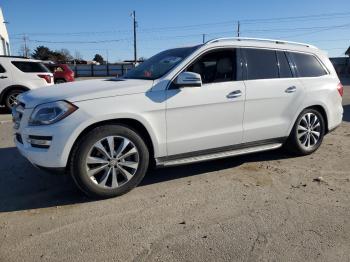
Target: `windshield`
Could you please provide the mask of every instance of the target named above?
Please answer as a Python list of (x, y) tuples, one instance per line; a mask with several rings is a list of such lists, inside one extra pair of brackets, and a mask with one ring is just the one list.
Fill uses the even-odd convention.
[(131, 79), (146, 79), (153, 80), (161, 77), (167, 73), (182, 61), (188, 56), (195, 50), (200, 46), (194, 46), (190, 47), (171, 49), (167, 50), (159, 53), (148, 59), (147, 60), (128, 72), (124, 78)]

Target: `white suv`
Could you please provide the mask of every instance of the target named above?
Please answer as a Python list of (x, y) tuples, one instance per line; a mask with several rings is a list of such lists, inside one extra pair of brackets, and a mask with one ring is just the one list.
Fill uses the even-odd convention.
[(173, 49), (162, 52), (145, 61), (122, 78), (117, 79), (84, 81), (35, 90), (21, 95), (18, 99), (20, 103), (13, 111), (15, 126), (15, 142), (20, 152), (35, 165), (47, 169), (64, 169), (70, 173), (81, 190), (90, 195), (100, 197), (108, 197), (120, 195), (130, 190), (140, 183), (151, 163), (157, 166), (178, 165), (274, 149), (284, 146), (293, 154), (304, 155), (314, 152), (320, 145), (324, 136), (342, 122), (342, 86), (332, 65), (324, 52), (311, 45), (274, 40), (233, 38), (212, 40), (202, 45)]
[(29, 59), (23, 57), (7, 56), (0, 56), (0, 104), (5, 105), (7, 109), (11, 109), (16, 102), (16, 98), (19, 94), (29, 90), (44, 86), (53, 85), (53, 75), (41, 62), (37, 60)]

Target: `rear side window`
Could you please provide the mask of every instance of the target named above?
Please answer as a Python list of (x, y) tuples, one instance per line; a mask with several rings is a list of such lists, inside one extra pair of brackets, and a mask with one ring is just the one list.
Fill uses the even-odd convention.
[(286, 52), (278, 51), (276, 52), (278, 61), (279, 74), (280, 78), (291, 78), (293, 77), (291, 69), (285, 53)]
[(242, 49), (244, 50), (247, 63), (247, 79), (250, 80), (261, 79), (265, 79), (278, 78), (279, 76), (277, 63), (275, 51), (270, 50), (258, 49)]
[(0, 73), (5, 73), (7, 71), (2, 67), (4, 66), (0, 65)]
[(298, 74), (299, 77), (316, 77), (324, 75), (328, 74), (327, 73), (318, 60), (315, 56), (306, 54), (298, 53), (294, 53), (292, 52), (290, 53), (294, 61)]
[(43, 64), (36, 62), (16, 61), (12, 61), (12, 64), (16, 67), (23, 72), (28, 73), (46, 72), (50, 72)]

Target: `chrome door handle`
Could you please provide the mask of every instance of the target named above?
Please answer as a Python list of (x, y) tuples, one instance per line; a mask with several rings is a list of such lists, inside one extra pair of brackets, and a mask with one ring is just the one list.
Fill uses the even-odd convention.
[(296, 91), (298, 89), (294, 86), (292, 86), (288, 87), (285, 91), (287, 93), (292, 93)]
[(243, 93), (239, 90), (236, 90), (232, 92), (227, 95), (226, 97), (230, 99), (231, 98), (236, 98), (241, 96), (242, 94)]

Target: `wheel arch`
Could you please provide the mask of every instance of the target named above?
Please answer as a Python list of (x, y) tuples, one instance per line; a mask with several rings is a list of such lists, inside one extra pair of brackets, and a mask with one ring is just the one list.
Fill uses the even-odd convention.
[(322, 116), (325, 122), (325, 133), (328, 133), (329, 132), (328, 123), (328, 118), (327, 113), (324, 107), (320, 105), (314, 105), (310, 106), (304, 109), (314, 109), (319, 112)]
[(308, 109), (314, 109), (320, 112), (324, 119), (325, 123), (325, 133), (326, 135), (329, 131), (328, 122), (328, 114), (325, 106), (321, 104), (309, 104), (311, 105), (304, 106), (299, 110), (298, 111), (298, 115), (297, 113), (293, 120), (293, 121), (290, 126), (288, 132), (288, 136), (289, 136), (297, 119), (303, 110)]
[[(69, 165), (69, 161), (71, 161), (72, 153), (77, 145), (81, 139), (85, 135), (95, 128), (98, 127), (106, 125), (114, 125), (118, 124), (126, 126), (132, 129), (140, 135), (145, 141), (147, 147), (148, 147), (150, 155), (150, 161), (154, 161), (155, 157), (155, 146), (154, 141), (153, 141), (149, 131), (145, 126), (145, 125), (138, 120), (131, 118), (119, 118), (117, 119), (112, 119), (99, 121), (89, 125), (83, 129), (75, 140), (70, 150), (68, 157), (67, 168)], [(150, 164), (155, 164), (151, 162)]]
[(4, 100), (6, 96), (6, 95), (9, 91), (14, 89), (18, 89), (26, 91), (28, 91), (31, 89), (22, 85), (12, 85), (7, 87), (0, 93), (0, 102), (2, 105), (5, 101)]

